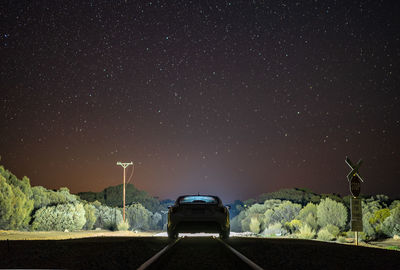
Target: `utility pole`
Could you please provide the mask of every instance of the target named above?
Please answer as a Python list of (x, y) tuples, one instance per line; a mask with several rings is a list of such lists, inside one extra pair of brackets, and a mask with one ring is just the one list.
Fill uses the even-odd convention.
[(127, 163), (117, 162), (117, 166), (118, 165), (122, 166), (124, 170), (123, 171), (123, 220), (125, 223), (125, 179), (126, 175), (125, 170), (129, 165), (132, 165), (133, 167), (133, 163), (131, 162)]

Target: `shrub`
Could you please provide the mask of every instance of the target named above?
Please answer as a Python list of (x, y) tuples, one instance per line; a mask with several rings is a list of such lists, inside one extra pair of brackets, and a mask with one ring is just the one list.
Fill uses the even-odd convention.
[(321, 229), (318, 233), (317, 239), (318, 238), (320, 240), (326, 241), (330, 241), (334, 239), (335, 237), (331, 234), (327, 228), (325, 228)]
[(318, 225), (323, 228), (324, 227), (330, 224), (334, 225), (341, 229), (344, 229), (347, 221), (347, 210), (343, 204), (335, 201), (329, 198), (328, 198), (321, 200), (320, 204), (317, 207), (317, 217)]
[(257, 218), (258, 217), (252, 217), (251, 220), (250, 224), (249, 228), (250, 226), (250, 231), (257, 234), (260, 232), (260, 223)]
[(395, 235), (400, 235), (400, 204), (398, 205), (390, 211), (390, 216), (386, 218), (383, 222), (382, 230), (387, 236), (392, 237)]
[(302, 224), (301, 220), (295, 219), (291, 221), (286, 223), (285, 226), (290, 232), (290, 233), (294, 233), (298, 232), (299, 229)]
[(281, 236), (281, 235), (286, 233), (286, 232), (282, 227), (281, 223), (277, 222), (279, 223), (272, 224), (267, 227), (263, 232), (262, 235), (265, 236)]
[(150, 225), (150, 229), (155, 230), (161, 229), (163, 224), (161, 224), (162, 219), (162, 215), (160, 213), (156, 212), (157, 213), (152, 214)]
[(298, 234), (299, 238), (308, 239), (312, 239), (314, 238), (316, 234), (314, 230), (307, 224), (303, 224), (299, 229), (299, 233)]
[(96, 215), (96, 209), (93, 205), (89, 204), (85, 204), (84, 206), (86, 222), (83, 228), (86, 230), (89, 230), (93, 229), (93, 225), (95, 224), (97, 218)]
[(289, 222), (295, 218), (299, 213), (301, 209), (301, 205), (299, 204), (295, 204), (289, 201), (284, 201), (283, 203), (278, 206), (274, 208), (273, 207), (274, 212), (272, 216), (272, 220), (274, 223), (279, 222), (283, 225), (287, 222)]
[(129, 221), (121, 221), (117, 226), (118, 231), (126, 231), (128, 230), (130, 226), (128, 222)]
[(94, 226), (97, 228), (101, 228), (113, 231), (117, 230), (117, 224), (119, 224), (123, 219), (120, 209), (108, 207), (108, 206), (101, 205), (96, 207), (96, 214), (97, 218)]
[(309, 225), (312, 229), (317, 230), (318, 226), (317, 219), (317, 205), (316, 205), (312, 203), (308, 203), (303, 209), (301, 209), (296, 219), (300, 220), (301, 222)]
[(32, 188), (32, 189), (34, 204), (34, 208), (37, 209), (47, 206), (53, 206), (59, 204), (76, 203), (79, 201), (77, 196), (70, 193), (69, 189), (65, 187), (60, 188), (58, 191), (49, 190), (41, 186), (36, 186)]
[(126, 217), (129, 222), (131, 229), (136, 230), (149, 230), (151, 227), (151, 221), (153, 214), (139, 203), (135, 203), (127, 207), (126, 212)]
[(338, 227), (334, 225), (330, 224), (328, 224), (325, 228), (329, 233), (333, 235), (334, 238), (336, 238), (339, 234), (340, 231)]
[(31, 199), (32, 193), (28, 177), (25, 177), (21, 180), (17, 179), (14, 175), (0, 166), (0, 229), (7, 229), (5, 230), (27, 228), (31, 217), (30, 215), (33, 209), (33, 200)]
[(341, 243), (346, 243), (346, 238), (343, 236), (339, 236), (337, 239), (338, 242)]
[(67, 230), (71, 231), (78, 230), (82, 229), (82, 228), (86, 222), (85, 215), (85, 211), (82, 204), (60, 204), (56, 206), (52, 206), (40, 208), (35, 214), (33, 223), (32, 228), (36, 230), (47, 231), (51, 230), (62, 231)]

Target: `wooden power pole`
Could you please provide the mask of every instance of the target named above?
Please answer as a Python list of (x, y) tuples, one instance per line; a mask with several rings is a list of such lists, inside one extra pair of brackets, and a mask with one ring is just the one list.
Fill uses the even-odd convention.
[(127, 163), (117, 162), (117, 166), (118, 165), (122, 166), (124, 170), (123, 171), (123, 220), (125, 223), (125, 179), (126, 175), (125, 170), (129, 165), (133, 165), (133, 163), (131, 162)]

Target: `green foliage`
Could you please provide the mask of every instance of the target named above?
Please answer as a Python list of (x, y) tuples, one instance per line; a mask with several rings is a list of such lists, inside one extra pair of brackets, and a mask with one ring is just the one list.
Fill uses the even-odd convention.
[(49, 190), (41, 186), (34, 186), (36, 187), (32, 187), (32, 190), (34, 202), (34, 208), (37, 209), (48, 206), (52, 206), (60, 204), (76, 203), (80, 200), (79, 199), (76, 195), (70, 194), (69, 189), (64, 187), (59, 189), (58, 191)]
[(303, 224), (299, 229), (299, 233), (296, 235), (300, 238), (307, 239), (312, 239), (314, 238), (316, 234), (314, 230), (307, 224)]
[(343, 236), (339, 236), (337, 239), (338, 242), (341, 243), (346, 243), (346, 238)]
[(331, 234), (327, 228), (322, 228), (318, 233), (317, 237), (319, 240), (328, 241), (332, 241), (335, 237), (335, 236)]
[(123, 220), (122, 214), (120, 209), (116, 208), (108, 207), (109, 206), (99, 205), (101, 206), (96, 206), (96, 210), (95, 214), (97, 218), (95, 223), (94, 226), (96, 228), (101, 228), (113, 231), (117, 230), (117, 224), (121, 223)]
[(273, 209), (274, 213), (272, 215), (271, 219), (274, 223), (279, 222), (283, 225), (287, 222), (289, 222), (295, 218), (299, 213), (301, 209), (301, 205), (300, 204), (296, 204), (289, 201), (284, 201), (283, 203)]
[(300, 227), (301, 227), (302, 223), (302, 221), (297, 219), (295, 219), (293, 220), (285, 223), (285, 227), (287, 228), (289, 232), (293, 234), (294, 233), (298, 232)]
[(239, 200), (235, 200), (233, 204), (231, 204), (231, 208), (229, 212), (230, 212), (230, 218), (232, 219), (236, 216), (242, 211), (246, 208), (244, 208), (244, 204), (243, 202)]
[(151, 229), (151, 227), (152, 213), (144, 207), (139, 203), (137, 203), (130, 205), (126, 210), (126, 217), (129, 222), (131, 229), (136, 230), (147, 230)]
[(394, 237), (394, 235), (400, 235), (400, 204), (391, 210), (390, 211), (390, 216), (388, 217), (383, 221), (382, 228), (383, 233), (390, 237)]
[(60, 231), (68, 230), (71, 231), (78, 230), (82, 229), (86, 222), (85, 215), (85, 211), (83, 205), (80, 203), (76, 204), (60, 204), (56, 206), (50, 206), (41, 208), (36, 212), (34, 216), (34, 220), (32, 224), (32, 228), (36, 230), (45, 231), (53, 230)]
[(375, 212), (381, 209), (381, 204), (377, 201), (372, 198), (370, 198), (362, 201), (362, 206), (363, 218), (362, 216), (363, 222), (363, 231), (365, 235), (366, 238), (370, 239), (374, 239), (379, 236), (378, 235), (376, 231), (376, 229), (374, 225), (370, 223), (370, 220), (373, 219), (374, 215)]
[(331, 235), (332, 233), (332, 236), (336, 238), (339, 234), (340, 233), (340, 229), (336, 226), (331, 224), (329, 224), (323, 229), (326, 229)]
[(394, 200), (391, 204), (389, 208), (391, 210), (395, 208), (399, 205), (400, 205), (400, 200)]
[(120, 222), (117, 226), (118, 231), (126, 231), (128, 230), (130, 226), (128, 221), (124, 221)]
[(378, 210), (377, 210), (370, 219), (369, 222), (370, 224), (375, 225), (375, 230), (378, 232), (382, 231), (381, 230), (382, 225), (385, 219), (389, 217), (390, 215), (390, 209), (386, 208)]
[(256, 218), (258, 217), (252, 217), (251, 220), (249, 227), (251, 232), (256, 233), (258, 234), (260, 231), (260, 223), (258, 219)]
[[(123, 201), (122, 203), (123, 184), (115, 186), (109, 187), (100, 192), (96, 193), (92, 192), (84, 192), (78, 193), (80, 198), (89, 202), (92, 202), (96, 200), (108, 206), (115, 207), (122, 207)], [(135, 203), (139, 203), (147, 209), (152, 212), (156, 212), (162, 210), (166, 210), (165, 206), (160, 204), (160, 202), (155, 198), (149, 196), (147, 192), (136, 189), (133, 184), (126, 184), (126, 205), (134, 204)]]
[(162, 229), (162, 223), (161, 225), (162, 219), (162, 215), (160, 213), (156, 212), (157, 213), (152, 214), (150, 225), (150, 229), (155, 230)]
[(293, 188), (295, 189), (282, 189), (278, 191), (269, 193), (265, 193), (260, 195), (258, 200), (259, 202), (263, 202), (267, 200), (277, 199), (282, 200), (287, 200), (298, 204), (305, 205), (309, 202), (319, 203), (320, 199), (319, 195), (307, 189)]
[(88, 204), (84, 204), (85, 216), (86, 222), (83, 228), (83, 229), (88, 230), (92, 230), (97, 218), (96, 215), (96, 207), (93, 205), (86, 203)]
[(318, 227), (317, 216), (317, 205), (314, 204), (310, 202), (304, 208), (300, 210), (299, 214), (296, 218), (302, 222), (304, 224), (308, 224), (312, 229), (316, 231)]
[(31, 190), (29, 179), (25, 176), (21, 181), (9, 171), (5, 170), (3, 166), (0, 166), (0, 229), (18, 229), (27, 228), (31, 218), (30, 215), (33, 209), (32, 191)]
[(317, 207), (317, 217), (318, 225), (323, 228), (324, 227), (330, 224), (334, 225), (340, 228), (340, 229), (344, 229), (347, 221), (347, 210), (343, 204), (335, 201), (329, 198), (328, 198), (321, 200), (320, 204)]
[(263, 231), (262, 235), (265, 236), (280, 236), (284, 234), (286, 234), (286, 230), (283, 228), (281, 223), (274, 223), (276, 224), (271, 224)]

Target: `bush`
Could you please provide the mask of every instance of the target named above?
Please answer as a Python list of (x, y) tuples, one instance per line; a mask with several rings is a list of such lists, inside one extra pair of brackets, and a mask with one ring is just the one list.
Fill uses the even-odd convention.
[(346, 238), (343, 236), (339, 236), (337, 239), (338, 242), (341, 243), (346, 243)]
[(321, 200), (320, 204), (317, 207), (317, 217), (318, 225), (322, 228), (330, 224), (336, 226), (341, 229), (344, 229), (347, 222), (347, 210), (343, 204), (335, 201), (329, 198)]
[(257, 234), (260, 232), (260, 223), (257, 218), (258, 217), (252, 217), (251, 220), (250, 224), (249, 228), (250, 226), (250, 231)]
[(301, 222), (309, 225), (312, 229), (317, 230), (318, 226), (317, 219), (317, 205), (316, 205), (312, 203), (308, 203), (303, 209), (301, 209), (296, 219), (300, 220)]
[(286, 233), (286, 232), (282, 227), (281, 223), (277, 222), (279, 223), (272, 224), (267, 227), (263, 232), (262, 235), (265, 236), (281, 236), (281, 235)]
[(157, 213), (152, 214), (150, 226), (150, 229), (155, 230), (161, 229), (163, 224), (161, 224), (162, 220), (162, 215), (160, 213), (156, 212)]
[(64, 187), (61, 188), (57, 191), (49, 190), (41, 186), (34, 186), (36, 187), (32, 187), (33, 198), (34, 202), (34, 208), (37, 209), (47, 206), (53, 206), (58, 204), (77, 203), (79, 202), (78, 198), (76, 195), (70, 194), (70, 192), (68, 188)]
[(12, 229), (16, 230), (18, 229), (27, 228), (31, 217), (30, 215), (33, 209), (32, 191), (30, 185), (29, 180), (26, 176), (21, 180), (17, 179), (17, 177), (6, 170), (0, 165), (0, 229), (4, 229), (8, 230)]
[(299, 233), (298, 234), (299, 238), (308, 239), (312, 239), (314, 238), (316, 234), (314, 230), (307, 224), (303, 224), (299, 229)]
[(331, 234), (327, 228), (325, 228), (321, 229), (318, 233), (317, 239), (318, 238), (320, 240), (326, 241), (330, 241), (334, 239), (335, 237)]
[(117, 225), (118, 232), (119, 231), (126, 231), (128, 230), (130, 226), (128, 222), (129, 221), (123, 221), (121, 222)]
[(117, 224), (122, 223), (123, 219), (120, 209), (108, 207), (108, 206), (101, 205), (96, 207), (96, 214), (97, 218), (94, 226), (97, 228), (101, 228), (113, 231), (117, 230)]
[(334, 239), (335, 238), (339, 235), (340, 231), (338, 227), (334, 225), (330, 224), (328, 224), (325, 228), (329, 233), (333, 235)]
[(300, 227), (302, 224), (301, 220), (295, 219), (291, 221), (286, 223), (285, 226), (290, 232), (290, 233), (294, 233), (298, 232)]
[(34, 220), (32, 224), (32, 228), (36, 230), (45, 231), (54, 230), (58, 231), (62, 231), (66, 230), (73, 231), (82, 229), (82, 228), (86, 222), (85, 215), (85, 211), (82, 204), (60, 204), (56, 206), (52, 206), (40, 208), (34, 215)]
[(135, 203), (127, 207), (126, 212), (126, 217), (129, 222), (130, 225), (132, 230), (147, 230), (151, 229), (151, 221), (153, 214), (139, 203)]
[(394, 237), (394, 235), (400, 235), (400, 204), (391, 210), (390, 211), (390, 216), (388, 217), (383, 221), (382, 230), (386, 235), (390, 237)]
[(96, 215), (96, 209), (93, 205), (89, 204), (85, 204), (84, 206), (86, 222), (83, 228), (86, 230), (92, 230), (97, 218)]

